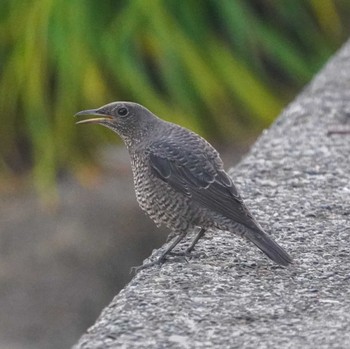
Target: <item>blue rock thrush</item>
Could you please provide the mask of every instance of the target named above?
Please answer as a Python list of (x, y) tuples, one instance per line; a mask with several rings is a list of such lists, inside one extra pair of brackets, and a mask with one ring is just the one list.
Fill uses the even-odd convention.
[(157, 225), (165, 224), (176, 236), (168, 248), (152, 263), (144, 264), (141, 268), (163, 263), (167, 254), (173, 254), (172, 250), (184, 237), (191, 230), (196, 227), (201, 227), (199, 232), (189, 247), (182, 254), (188, 256), (208, 228), (216, 228), (234, 233), (244, 237), (251, 241), (272, 260), (281, 266), (286, 266), (293, 261), (288, 253), (271, 238), (264, 231), (248, 210), (231, 179), (224, 170), (222, 161), (217, 151), (204, 139), (195, 133), (175, 124), (162, 120), (144, 107), (138, 104), (130, 102), (114, 102), (96, 109), (81, 111), (75, 115), (87, 115), (96, 117), (76, 122), (80, 124), (87, 123), (94, 123), (102, 125), (116, 132), (124, 141), (129, 151), (137, 200), (141, 208), (154, 220)]

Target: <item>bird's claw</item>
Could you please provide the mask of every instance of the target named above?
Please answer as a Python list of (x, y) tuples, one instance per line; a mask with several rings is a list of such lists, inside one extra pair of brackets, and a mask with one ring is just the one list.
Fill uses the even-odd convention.
[(177, 234), (172, 232), (168, 235), (168, 236), (166, 240), (166, 244), (167, 243), (173, 239), (173, 238), (177, 236)]
[(174, 252), (172, 251), (168, 253), (171, 256), (179, 256), (189, 258), (195, 257), (193, 256), (197, 255), (190, 252), (192, 251), (184, 250), (186, 251)]
[(159, 258), (152, 262), (146, 263), (142, 265), (138, 266), (131, 267), (130, 274), (132, 274), (134, 273), (135, 275), (140, 271), (156, 265), (159, 266), (163, 264), (165, 262), (166, 258), (164, 258), (163, 256)]
[(193, 252), (193, 250), (190, 250), (186, 249), (188, 250), (178, 252), (174, 252), (172, 251), (168, 253), (170, 256), (185, 257), (186, 261), (188, 257), (188, 259), (197, 258), (201, 256), (206, 256), (206, 254), (202, 252)]

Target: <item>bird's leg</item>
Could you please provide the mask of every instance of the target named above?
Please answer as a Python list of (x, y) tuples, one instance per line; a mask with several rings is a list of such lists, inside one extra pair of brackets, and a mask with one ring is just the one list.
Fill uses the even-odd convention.
[(201, 228), (201, 229), (197, 235), (195, 237), (191, 244), (185, 251), (181, 252), (170, 252), (171, 255), (182, 256), (191, 256), (191, 252), (192, 252), (195, 246), (199, 240), (201, 238), (202, 238), (206, 231), (206, 229), (205, 228)]
[(201, 229), (194, 239), (191, 244), (186, 250), (185, 252), (190, 253), (192, 252), (195, 246), (199, 240), (200, 239), (203, 237), (206, 231), (206, 229), (205, 228), (201, 228)]
[(131, 272), (135, 272), (136, 273), (141, 270), (156, 265), (160, 265), (164, 263), (166, 259), (166, 255), (171, 253), (172, 249), (185, 237), (186, 233), (184, 232), (180, 234), (176, 237), (176, 238), (171, 244), (155, 261), (148, 263), (142, 265), (138, 267), (133, 267), (131, 268)]

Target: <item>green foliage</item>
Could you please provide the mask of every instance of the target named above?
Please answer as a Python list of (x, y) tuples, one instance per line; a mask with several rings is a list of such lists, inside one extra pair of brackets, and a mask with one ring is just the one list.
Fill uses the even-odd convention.
[(104, 141), (109, 133), (98, 127), (76, 127), (72, 115), (79, 110), (95, 107), (114, 100), (132, 100), (143, 104), (161, 116), (193, 129), (210, 138), (218, 137), (223, 141), (239, 141), (271, 123), (286, 102), (315, 74), (348, 34), (344, 29), (350, 10), (350, 5), (347, 1), (317, 0), (276, 0), (261, 2), (242, 0), (130, 0), (110, 1), (84, 0), (1, 0), (0, 7), (0, 108), (1, 117), (0, 140), (0, 169), (10, 174), (30, 171), (39, 190), (44, 192), (51, 187), (59, 170), (73, 168), (91, 154), (96, 145)]

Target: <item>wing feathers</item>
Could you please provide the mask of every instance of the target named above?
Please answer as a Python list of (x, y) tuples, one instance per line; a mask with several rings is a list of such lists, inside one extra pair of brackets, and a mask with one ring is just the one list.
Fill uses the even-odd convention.
[(194, 169), (190, 170), (187, 166), (182, 165), (178, 162), (161, 157), (151, 153), (150, 156), (150, 165), (156, 175), (175, 189), (191, 197), (200, 204), (252, 229), (258, 228), (256, 224), (249, 212), (245, 207), (236, 189), (228, 175), (222, 170), (209, 172), (202, 169), (206, 166), (202, 166), (200, 171)]

